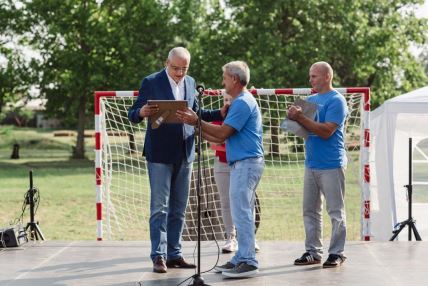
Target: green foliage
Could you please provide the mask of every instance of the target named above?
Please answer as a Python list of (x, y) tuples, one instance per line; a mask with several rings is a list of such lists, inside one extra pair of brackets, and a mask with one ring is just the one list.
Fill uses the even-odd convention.
[[(331, 63), (336, 73), (335, 86), (367, 86), (373, 88), (372, 103), (374, 107), (387, 99), (427, 83), (427, 78), (420, 63), (408, 50), (411, 43), (427, 43), (427, 19), (417, 19), (411, 9), (415, 5), (424, 1), (414, 0), (390, 1), (391, 0), (374, 1), (360, 0), (356, 1), (316, 0), (299, 1), (229, 0), (227, 3), (231, 19), (224, 16), (224, 12), (219, 7), (213, 18), (207, 18), (207, 27), (221, 27), (215, 30), (206, 28), (201, 34), (200, 51), (209, 58), (205, 64), (209, 68), (214, 67), (219, 74), (221, 65), (232, 59), (242, 59), (249, 63), (252, 75), (251, 84), (257, 87), (308, 87), (308, 69), (313, 62), (323, 60)], [(205, 71), (199, 76), (214, 86), (218, 86), (219, 77)]]
[(12, 115), (15, 121), (16, 125), (20, 127), (27, 126), (28, 121), (34, 118), (34, 112), (30, 110), (28, 110), (22, 107), (12, 109), (9, 113), (11, 117)]
[(2, 111), (4, 106), (28, 95), (29, 91), (29, 87), (32, 80), (31, 66), (31, 62), (25, 59), (22, 50), (17, 49), (14, 45), (11, 45), (12, 39), (16, 38), (16, 34), (20, 34), (22, 27), (19, 20), (22, 15), (21, 11), (14, 9), (15, 5), (15, 1), (9, 0), (4, 0), (0, 2), (0, 61), (0, 114)]
[(36, 0), (34, 1), (23, 1), (23, 6), (20, 10), (25, 12), (22, 20), (27, 28), (20, 32), (25, 33), (25, 40), (42, 55), (42, 60), (33, 66), (39, 75), (38, 84), (42, 95), (48, 99), (47, 108), (48, 115), (60, 117), (68, 126), (77, 126), (78, 138), (74, 155), (78, 158), (84, 157), (83, 134), (85, 126), (92, 121), (93, 90), (118, 89), (134, 89), (138, 84), (141, 72), (147, 73), (159, 68), (161, 64), (158, 60), (160, 54), (164, 55), (169, 43), (173, 42), (174, 35), (168, 33), (170, 18), (167, 7), (155, 1), (104, 1), (99, 5), (94, 1), (46, 1)]
[(11, 48), (7, 48), (0, 43), (0, 112), (2, 112), (4, 106), (14, 102), (29, 95), (29, 87), (30, 77), (28, 71), (30, 63), (23, 59), (23, 55), (18, 51)]
[[(68, 126), (76, 128), (78, 132), (75, 157), (84, 158), (84, 129), (93, 125), (93, 91), (98, 90), (130, 90), (137, 89), (143, 77), (162, 68), (168, 51), (174, 46), (181, 45), (188, 47), (192, 54), (190, 74), (208, 87), (221, 88), (221, 67), (228, 61), (240, 59), (248, 62), (251, 69), (251, 87), (307, 87), (308, 69), (313, 62), (323, 60), (330, 62), (335, 70), (335, 86), (367, 86), (372, 88), (372, 106), (376, 107), (386, 99), (427, 84), (427, 76), (424, 72), (423, 65), (408, 51), (411, 44), (423, 45), (427, 43), (428, 20), (415, 18), (413, 10), (416, 4), (421, 4), (423, 0), (382, 0), (376, 1), (362, 0), (348, 1), (326, 0), (281, 1), (265, 0), (177, 0), (173, 1), (153, 0), (106, 0), (102, 1), (86, 0), (27, 0), (19, 1), (5, 0), (0, 3), (0, 53), (0, 100), (0, 108), (6, 103), (27, 95), (30, 85), (39, 88), (42, 96), (48, 99), (47, 114), (58, 117)], [(7, 45), (14, 37), (20, 45), (30, 47), (41, 56), (30, 62), (24, 61), (21, 53)]]

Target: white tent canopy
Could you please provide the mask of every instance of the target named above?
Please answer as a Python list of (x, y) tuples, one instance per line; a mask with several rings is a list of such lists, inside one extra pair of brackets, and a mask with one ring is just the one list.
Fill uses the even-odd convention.
[[(405, 220), (408, 216), (407, 192), (403, 186), (409, 183), (409, 136), (413, 142), (413, 148), (422, 140), (428, 138), (428, 86), (427, 86), (386, 101), (378, 108), (371, 112), (370, 126), (371, 132), (370, 166), (371, 174), (370, 184), (371, 190), (371, 232), (373, 240), (388, 240), (392, 235), (393, 226), (398, 222)], [(407, 237), (407, 229), (405, 235), (402, 239)]]

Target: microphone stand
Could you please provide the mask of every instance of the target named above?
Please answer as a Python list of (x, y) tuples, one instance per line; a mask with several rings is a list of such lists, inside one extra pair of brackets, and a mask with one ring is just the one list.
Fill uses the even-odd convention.
[(33, 187), (33, 174), (31, 169), (29, 172), (30, 188), (27, 195), (26, 196), (25, 202), (30, 205), (30, 222), (28, 222), (25, 228), (26, 232), (29, 228), (30, 230), (30, 234), (31, 240), (39, 240), (39, 236), (44, 242), (45, 238), (38, 224), (38, 222), (35, 222), (35, 202), (34, 197), (38, 190), (37, 189)]
[(201, 152), (202, 144), (201, 146), (202, 138), (201, 117), (202, 99), (203, 93), (205, 88), (201, 85), (199, 85), (195, 88), (198, 92), (198, 112), (197, 110), (198, 118), (198, 122), (197, 124), (198, 128), (197, 161), (197, 169), (198, 167), (197, 176), (197, 182), (196, 186), (197, 196), (197, 213), (198, 217), (197, 236), (197, 251), (198, 249), (197, 258), (197, 274), (193, 275), (193, 286), (209, 286), (203, 282), (204, 280), (201, 275)]
[(390, 241), (394, 241), (401, 231), (408, 225), (408, 241), (412, 241), (412, 230), (414, 234), (417, 241), (422, 241), (421, 237), (416, 228), (416, 222), (412, 215), (412, 194), (413, 190), (412, 179), (412, 138), (409, 138), (409, 184), (404, 186), (407, 190), (408, 200), (408, 219), (404, 221), (400, 222), (396, 224), (393, 231), (393, 235), (390, 239)]

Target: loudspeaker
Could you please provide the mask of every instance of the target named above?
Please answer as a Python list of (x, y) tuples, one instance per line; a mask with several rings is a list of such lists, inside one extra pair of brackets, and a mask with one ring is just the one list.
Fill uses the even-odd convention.
[(24, 243), (28, 242), (28, 240), (27, 235), (25, 231), (22, 227), (14, 226), (9, 228), (0, 229), (0, 248), (7, 247), (17, 247)]

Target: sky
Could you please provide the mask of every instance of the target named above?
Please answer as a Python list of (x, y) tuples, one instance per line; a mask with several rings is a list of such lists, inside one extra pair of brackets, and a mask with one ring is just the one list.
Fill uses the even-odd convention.
[(416, 13), (417, 16), (419, 17), (423, 17), (428, 18), (428, 0), (425, 0), (425, 2), (423, 6), (421, 6), (421, 7)]

